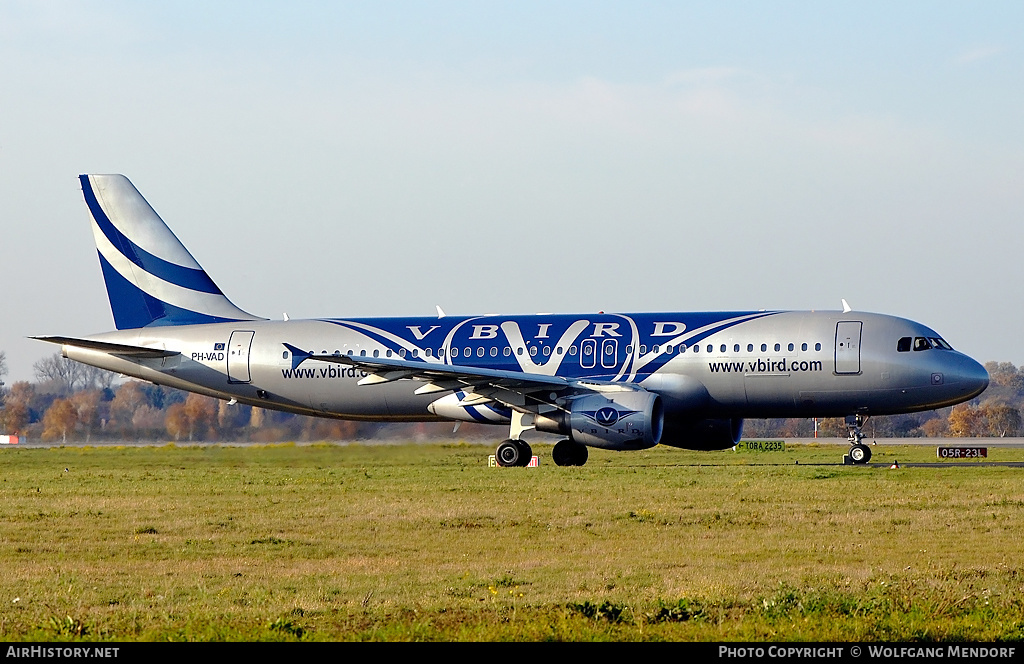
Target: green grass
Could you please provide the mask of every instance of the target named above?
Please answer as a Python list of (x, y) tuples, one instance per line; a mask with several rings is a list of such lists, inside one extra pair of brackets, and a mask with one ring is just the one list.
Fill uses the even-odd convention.
[[(774, 453), (701, 453), (667, 449), (625, 454), (593, 450), (585, 468), (557, 468), (550, 464), (550, 447), (535, 445), (541, 468), (487, 468), (491, 448), (472, 445), (340, 446), (256, 446), (252, 447), (67, 448), (3, 450), (0, 489), (0, 640), (661, 640), (1018, 640), (1024, 637), (1024, 468), (981, 467), (968, 461), (955, 468), (868, 468), (835, 465), (843, 447), (805, 445)], [(935, 461), (934, 447), (877, 448), (872, 462)], [(989, 460), (1024, 461), (1024, 450), (991, 447)]]

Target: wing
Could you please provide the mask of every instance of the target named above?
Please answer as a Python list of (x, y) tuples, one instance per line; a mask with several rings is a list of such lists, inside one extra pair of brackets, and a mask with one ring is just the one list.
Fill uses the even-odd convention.
[[(320, 354), (304, 351), (289, 344), (284, 344), (291, 353), (293, 369), (306, 360), (329, 362), (351, 366), (370, 374), (359, 381), (359, 385), (380, 384), (400, 380), (417, 380), (426, 383), (414, 392), (418, 395), (459, 390), (476, 394), (478, 399), (466, 405), (498, 401), (520, 410), (529, 410), (528, 402), (551, 403), (572, 393), (587, 392), (618, 392), (643, 390), (634, 384), (579, 379), (503, 370), (498, 370), (441, 363), (437, 358), (415, 360), (392, 358), (373, 358), (364, 356)], [(538, 399), (538, 393), (548, 393)]]

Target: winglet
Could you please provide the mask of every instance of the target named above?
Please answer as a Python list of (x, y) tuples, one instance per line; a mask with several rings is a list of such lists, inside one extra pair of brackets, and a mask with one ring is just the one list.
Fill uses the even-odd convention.
[(843, 307), (843, 313), (848, 313), (852, 311), (852, 309), (848, 303), (845, 299), (841, 299), (841, 300)]
[(444, 318), (446, 314), (444, 312), (439, 305), (435, 305), (439, 319)]

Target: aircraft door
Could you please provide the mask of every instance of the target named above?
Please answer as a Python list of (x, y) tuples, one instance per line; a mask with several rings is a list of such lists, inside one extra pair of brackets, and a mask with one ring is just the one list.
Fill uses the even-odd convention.
[(251, 345), (254, 335), (254, 331), (233, 331), (229, 340), (227, 358), (227, 370), (229, 383), (247, 383), (251, 382), (249, 362)]
[(602, 343), (601, 364), (603, 368), (613, 369), (618, 365), (617, 350), (617, 339), (605, 339)]
[(863, 323), (859, 321), (845, 321), (837, 323), (835, 346), (835, 374), (859, 374), (861, 370), (861, 357), (860, 352), (862, 328)]
[(596, 363), (597, 342), (593, 339), (585, 339), (581, 344), (580, 364), (582, 368), (594, 368)]

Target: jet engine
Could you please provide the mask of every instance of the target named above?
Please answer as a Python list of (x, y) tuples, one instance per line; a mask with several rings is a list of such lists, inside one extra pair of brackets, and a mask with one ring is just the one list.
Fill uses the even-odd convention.
[(591, 394), (576, 398), (570, 403), (567, 411), (537, 415), (535, 427), (540, 431), (568, 435), (574, 442), (588, 446), (616, 450), (632, 450), (653, 447), (661, 441), (664, 418), (661, 397), (645, 390), (624, 392)]

